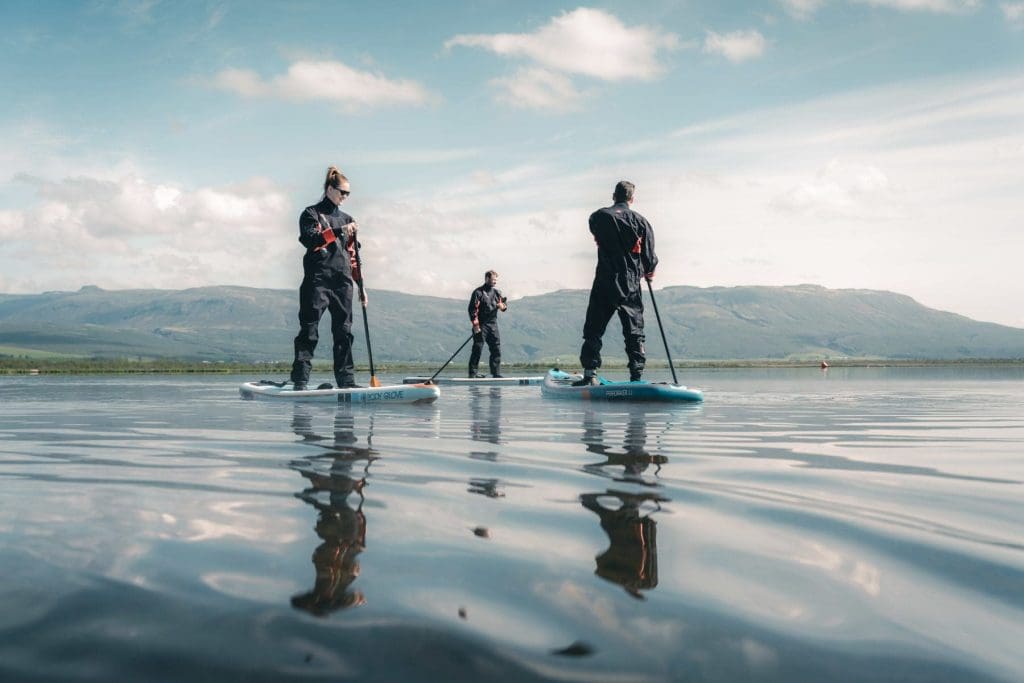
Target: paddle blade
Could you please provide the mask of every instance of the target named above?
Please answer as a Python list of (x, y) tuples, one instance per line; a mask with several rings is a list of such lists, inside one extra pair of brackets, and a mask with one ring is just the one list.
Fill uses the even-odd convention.
[(370, 382), (370, 386), (375, 388), (380, 387), (382, 386), (380, 380), (375, 376), (371, 376)]

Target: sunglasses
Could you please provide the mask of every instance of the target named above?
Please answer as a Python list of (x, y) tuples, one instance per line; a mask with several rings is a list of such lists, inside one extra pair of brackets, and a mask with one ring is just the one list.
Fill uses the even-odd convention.
[(349, 190), (340, 190), (342, 189), (336, 187), (332, 187), (335, 191), (339, 193), (342, 197), (346, 197), (350, 195), (351, 194)]

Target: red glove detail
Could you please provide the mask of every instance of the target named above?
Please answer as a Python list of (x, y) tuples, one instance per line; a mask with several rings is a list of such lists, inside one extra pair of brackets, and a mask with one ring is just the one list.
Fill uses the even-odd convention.
[(638, 238), (636, 242), (631, 251), (632, 253), (637, 254), (641, 253), (642, 238)]
[(337, 238), (332, 228), (328, 228), (320, 232), (325, 241), (324, 246), (328, 245), (333, 242), (335, 242)]

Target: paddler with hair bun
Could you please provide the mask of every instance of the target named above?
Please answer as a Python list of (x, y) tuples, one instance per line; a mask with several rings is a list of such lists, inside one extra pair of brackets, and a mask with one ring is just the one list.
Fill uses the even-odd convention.
[[(311, 371), (311, 363), (318, 340), (319, 323), (324, 311), (330, 311), (333, 346), (334, 375), (338, 388), (356, 388), (352, 350), (352, 302), (355, 283), (359, 276), (355, 254), (358, 225), (354, 218), (341, 210), (340, 205), (350, 196), (350, 182), (336, 166), (329, 166), (324, 182), (324, 193), (319, 202), (306, 208), (299, 217), (299, 240), (306, 249), (303, 259), (304, 276), (299, 291), (300, 306), (299, 315), (300, 330), (294, 341), (294, 360), (290, 378), (295, 391), (306, 390)], [(365, 293), (361, 293), (361, 302), (366, 305)]]

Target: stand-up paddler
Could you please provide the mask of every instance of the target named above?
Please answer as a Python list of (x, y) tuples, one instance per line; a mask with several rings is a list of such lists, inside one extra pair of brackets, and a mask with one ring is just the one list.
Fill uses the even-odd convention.
[(586, 315), (580, 359), (585, 376), (576, 385), (597, 384), (596, 372), (601, 366), (602, 337), (612, 316), (617, 314), (621, 322), (631, 381), (638, 381), (642, 376), (646, 359), (641, 279), (652, 280), (658, 261), (654, 247), (654, 231), (646, 218), (632, 209), (635, 187), (630, 181), (619, 181), (613, 191), (613, 205), (594, 212), (589, 218), (589, 228), (597, 245), (597, 263)]
[(500, 345), (500, 337), (497, 320), (498, 312), (507, 310), (507, 300), (496, 287), (498, 276), (496, 271), (490, 270), (485, 273), (485, 283), (474, 290), (469, 301), (468, 311), (473, 333), (473, 342), (468, 369), (468, 375), (471, 379), (485, 376), (477, 373), (484, 343), (488, 344), (489, 354), (489, 368), (492, 376), (496, 378), (503, 377), (500, 373), (501, 356)]
[(350, 182), (336, 167), (330, 166), (324, 182), (324, 195), (319, 202), (305, 209), (299, 217), (299, 240), (306, 248), (303, 263), (304, 276), (299, 291), (300, 305), (299, 316), (300, 330), (294, 341), (295, 355), (290, 377), (295, 390), (305, 390), (310, 376), (312, 358), (318, 342), (319, 322), (325, 311), (330, 311), (335, 381), (339, 388), (356, 387), (352, 351), (352, 303), (355, 280), (359, 277), (354, 254), (358, 225), (352, 216), (340, 210), (340, 205), (350, 196)]

